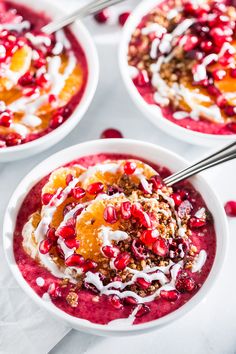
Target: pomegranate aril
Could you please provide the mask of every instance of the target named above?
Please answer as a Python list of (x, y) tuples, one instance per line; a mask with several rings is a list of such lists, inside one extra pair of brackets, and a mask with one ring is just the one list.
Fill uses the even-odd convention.
[(211, 41), (207, 40), (208, 41), (202, 41), (200, 44), (201, 49), (205, 52), (207, 53), (211, 51), (213, 47), (213, 45)]
[(236, 134), (236, 123), (229, 123), (228, 125), (227, 123), (227, 128), (232, 132), (235, 134)]
[(225, 205), (224, 207), (225, 209), (226, 214), (231, 217), (236, 217), (236, 201), (230, 200), (232, 201), (228, 201)]
[(46, 240), (42, 240), (39, 245), (39, 250), (41, 254), (47, 254), (50, 250), (52, 247), (52, 241), (48, 239), (44, 239)]
[(163, 183), (162, 179), (159, 175), (155, 175), (153, 176), (149, 179), (149, 183), (153, 185), (152, 186), (153, 191), (157, 191), (157, 190), (162, 188), (163, 187)]
[(36, 69), (40, 69), (42, 67), (46, 65), (46, 59), (42, 57), (37, 58), (39, 59), (34, 60), (33, 64)]
[(146, 228), (150, 228), (152, 225), (151, 219), (150, 219), (149, 215), (145, 212), (141, 210), (140, 211), (138, 218), (140, 223), (140, 224)]
[(212, 77), (213, 75), (214, 80), (219, 81), (223, 79), (226, 75), (226, 71), (221, 69), (217, 69), (212, 72)]
[(76, 266), (80, 267), (84, 266), (85, 262), (84, 257), (82, 255), (76, 254), (74, 254), (70, 256), (65, 260), (65, 265), (69, 267)]
[(62, 226), (57, 229), (56, 234), (64, 239), (70, 238), (75, 236), (75, 231), (74, 227), (65, 225), (66, 226)]
[(114, 246), (112, 246), (106, 245), (108, 246), (103, 246), (102, 249), (102, 253), (103, 253), (105, 257), (109, 258), (113, 258), (117, 257), (117, 256), (120, 252), (119, 248)]
[(54, 299), (59, 298), (57, 297), (61, 297), (62, 293), (61, 295), (61, 290), (59, 286), (59, 285), (54, 282), (52, 283), (51, 283), (48, 289), (48, 291), (47, 291), (50, 296)]
[(175, 290), (172, 290), (168, 291), (162, 290), (160, 293), (161, 298), (165, 299), (166, 300), (171, 302), (175, 302), (179, 297), (179, 293)]
[(69, 184), (73, 179), (73, 175), (72, 174), (68, 174), (66, 177), (66, 185), (70, 185)]
[(182, 198), (180, 194), (178, 193), (173, 193), (171, 196), (171, 197), (174, 201), (175, 205), (178, 206), (182, 203)]
[(49, 82), (47, 75), (45, 74), (41, 74), (36, 80), (37, 85), (39, 85), (41, 87), (46, 86), (44, 85), (48, 84), (48, 80)]
[(185, 36), (187, 37), (184, 46), (183, 46), (185, 51), (189, 51), (193, 49), (197, 46), (198, 42), (198, 37), (194, 35), (188, 35), (190, 36)]
[(7, 134), (5, 138), (6, 144), (8, 146), (15, 146), (21, 144), (22, 140), (23, 139), (21, 135), (17, 133), (10, 133), (8, 134)]
[(234, 78), (236, 78), (236, 68), (232, 68), (230, 71), (230, 76)]
[(102, 192), (103, 192), (104, 187), (103, 183), (100, 182), (96, 182), (91, 184), (87, 187), (87, 192), (92, 195), (96, 195)]
[(82, 268), (83, 268), (83, 272), (91, 271), (97, 268), (97, 263), (93, 261), (88, 259), (87, 261), (86, 259), (86, 261)]
[(148, 305), (142, 304), (138, 306), (140, 307), (136, 314), (136, 317), (139, 318), (149, 313), (150, 311), (150, 307)]
[(166, 241), (164, 240), (166, 239), (160, 238), (153, 244), (152, 249), (153, 253), (155, 253), (157, 255), (161, 257), (165, 257), (167, 255), (168, 251), (168, 247)]
[(131, 217), (131, 203), (128, 201), (124, 202), (121, 205), (120, 214), (121, 212), (121, 217), (126, 220), (130, 219)]
[(113, 128), (109, 128), (109, 129), (104, 130), (101, 134), (100, 138), (102, 139), (119, 138), (123, 138), (123, 134), (118, 130)]
[(94, 15), (94, 19), (100, 24), (103, 24), (107, 22), (110, 16), (109, 11), (108, 9), (103, 9), (103, 10)]
[(219, 108), (223, 109), (225, 108), (227, 104), (227, 100), (225, 98), (221, 93), (217, 98), (216, 96), (216, 103)]
[(54, 114), (51, 119), (50, 124), (50, 128), (54, 129), (58, 127), (63, 123), (64, 119), (64, 117), (62, 115), (58, 114)]
[(159, 232), (155, 229), (153, 230), (146, 230), (141, 234), (140, 239), (145, 245), (149, 245), (154, 243), (157, 239), (159, 235)]
[(135, 171), (137, 166), (135, 162), (133, 161), (127, 161), (124, 166), (124, 170), (125, 174), (130, 175), (132, 175)]
[(109, 297), (109, 300), (112, 306), (116, 309), (122, 309), (123, 307), (123, 306), (120, 299), (117, 295), (113, 295)]
[(151, 284), (151, 283), (147, 281), (143, 278), (137, 278), (137, 279), (136, 281), (139, 286), (140, 287), (145, 290), (147, 290)]
[(130, 15), (130, 12), (123, 12), (125, 13), (121, 13), (119, 16), (118, 20), (120, 25), (123, 26), (125, 25), (123, 24), (125, 24), (127, 20)]
[(46, 235), (47, 239), (48, 239), (52, 242), (55, 243), (57, 241), (58, 237), (57, 235), (56, 237), (55, 230), (56, 232), (55, 228), (49, 228), (49, 230), (48, 230)]
[(41, 198), (43, 205), (48, 205), (50, 202), (53, 196), (53, 194), (49, 193), (43, 193)]
[(137, 304), (137, 300), (133, 297), (132, 296), (128, 296), (124, 298), (124, 303), (127, 305), (136, 305)]
[(184, 273), (185, 274), (180, 274), (178, 277), (175, 285), (177, 290), (182, 293), (188, 292), (192, 292), (196, 287), (196, 284), (193, 278)]
[(22, 89), (22, 94), (27, 97), (30, 97), (35, 95), (36, 97), (36, 95), (39, 96), (40, 94), (40, 92), (38, 87), (34, 86), (35, 87), (26, 87)]
[(204, 219), (193, 217), (189, 220), (189, 224), (190, 228), (198, 228), (206, 225), (206, 220)]
[(79, 200), (80, 199), (84, 197), (86, 193), (84, 189), (80, 187), (76, 187), (72, 189), (72, 195), (74, 198)]
[(75, 238), (67, 238), (69, 239), (65, 239), (64, 242), (67, 247), (71, 249), (73, 248), (77, 248), (75, 249), (79, 248), (80, 243), (79, 240), (78, 240)]
[(11, 112), (6, 111), (0, 114), (0, 126), (3, 126), (8, 128), (10, 127), (12, 123), (12, 119), (13, 115)]
[(116, 210), (113, 206), (109, 205), (104, 209), (104, 211), (103, 216), (105, 221), (110, 224), (113, 224), (117, 222), (118, 218)]
[(124, 252), (119, 254), (118, 255), (115, 260), (114, 263), (115, 268), (119, 270), (121, 270), (125, 269), (128, 264), (129, 264), (130, 260), (130, 256), (128, 252)]
[(228, 117), (232, 117), (232, 116), (236, 115), (236, 108), (235, 106), (227, 105), (228, 106), (224, 107), (224, 111), (225, 113)]
[(132, 253), (137, 260), (142, 260), (147, 258), (148, 254), (148, 252), (146, 248), (143, 243), (142, 243), (138, 240), (134, 239), (132, 243), (131, 248)]
[(22, 86), (26, 86), (29, 85), (34, 84), (35, 81), (33, 76), (29, 71), (27, 72), (22, 76), (19, 78), (18, 83), (18, 84)]

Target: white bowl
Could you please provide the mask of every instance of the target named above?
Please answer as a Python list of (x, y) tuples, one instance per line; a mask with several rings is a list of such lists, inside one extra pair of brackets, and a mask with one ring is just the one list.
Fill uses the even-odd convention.
[[(99, 73), (99, 67), (97, 51), (90, 34), (82, 23), (77, 20), (70, 28), (84, 51), (86, 57), (88, 68), (88, 73), (87, 84), (83, 95), (78, 105), (70, 117), (60, 126), (51, 132), (31, 142), (16, 146), (0, 149), (0, 162), (10, 161), (28, 157), (44, 150), (55, 144), (65, 137), (80, 121), (86, 112), (92, 100), (97, 86)], [(55, 5), (55, 2), (48, 0), (33, 1), (29, 0), (13, 0), (13, 2), (27, 6), (37, 11), (44, 12), (53, 19), (65, 16), (65, 10)]]
[(128, 335), (142, 333), (159, 328), (174, 321), (185, 314), (197, 305), (207, 294), (217, 278), (220, 272), (225, 257), (228, 234), (228, 227), (224, 210), (213, 189), (203, 177), (197, 176), (190, 179), (195, 188), (201, 193), (214, 219), (217, 238), (217, 248), (216, 255), (212, 269), (207, 279), (200, 290), (184, 305), (175, 311), (159, 319), (144, 324), (114, 327), (107, 325), (101, 325), (92, 323), (88, 321), (71, 316), (60, 310), (52, 304), (41, 299), (28, 284), (24, 279), (15, 261), (13, 250), (13, 236), (17, 214), (24, 199), (29, 191), (36, 183), (53, 170), (75, 159), (92, 154), (107, 153), (130, 154), (142, 158), (151, 162), (165, 166), (175, 171), (188, 166), (187, 162), (175, 154), (167, 150), (149, 143), (125, 139), (105, 139), (103, 140), (91, 141), (70, 147), (55, 154), (37, 166), (24, 178), (15, 191), (7, 207), (4, 219), (3, 234), (4, 251), (9, 265), (13, 274), (20, 285), (31, 298), (38, 303), (39, 306), (44, 308), (52, 315), (65, 322), (72, 327), (82, 331), (98, 335), (111, 336)]
[(207, 146), (215, 146), (235, 140), (235, 135), (217, 135), (201, 133), (184, 128), (170, 121), (162, 115), (161, 109), (156, 105), (150, 105), (141, 97), (130, 76), (127, 59), (128, 47), (132, 34), (142, 18), (146, 14), (157, 5), (163, 1), (161, 0), (143, 0), (133, 11), (126, 22), (124, 27), (119, 49), (119, 64), (122, 77), (127, 90), (132, 99), (137, 106), (147, 118), (159, 128), (163, 130), (166, 133), (176, 138), (193, 144)]

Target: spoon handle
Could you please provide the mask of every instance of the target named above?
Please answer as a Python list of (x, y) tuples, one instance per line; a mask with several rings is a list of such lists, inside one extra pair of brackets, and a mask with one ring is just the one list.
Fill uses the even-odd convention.
[(170, 186), (174, 184), (192, 176), (200, 172), (209, 168), (230, 160), (236, 158), (236, 141), (232, 143), (227, 145), (208, 156), (202, 159), (190, 166), (180, 171), (175, 173), (168, 177), (164, 179), (165, 185)]
[(123, 1), (125, 0), (94, 0), (88, 4), (85, 5), (79, 9), (72, 13), (56, 20), (42, 27), (42, 29), (41, 29), (44, 33), (49, 35), (62, 28), (72, 23), (77, 19), (80, 19), (93, 14), (109, 6), (114, 5)]

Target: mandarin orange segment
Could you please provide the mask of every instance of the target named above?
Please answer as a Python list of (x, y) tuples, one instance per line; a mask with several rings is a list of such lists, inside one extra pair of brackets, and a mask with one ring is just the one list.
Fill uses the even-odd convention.
[(63, 105), (69, 102), (69, 101), (81, 88), (83, 81), (83, 72), (80, 66), (78, 65), (77, 65), (70, 76), (68, 77), (62, 90), (59, 95), (59, 98), (60, 100)]

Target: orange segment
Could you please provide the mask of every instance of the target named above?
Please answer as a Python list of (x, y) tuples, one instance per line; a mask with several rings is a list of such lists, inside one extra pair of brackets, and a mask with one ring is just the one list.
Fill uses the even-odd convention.
[[(100, 251), (100, 248), (102, 244), (102, 241), (99, 236), (99, 233), (101, 226), (105, 226), (109, 227), (113, 230), (118, 230), (120, 223), (118, 220), (115, 224), (110, 224), (106, 223), (103, 217), (104, 210), (107, 204), (112, 204), (113, 206), (115, 201), (100, 201), (96, 201), (91, 204), (83, 214), (77, 220), (76, 228), (77, 238), (80, 242), (80, 246), (77, 250), (77, 253), (83, 255), (86, 259), (90, 258), (96, 261), (100, 261), (104, 258)], [(116, 201), (120, 200), (121, 202), (122, 198), (117, 198)]]
[(81, 88), (83, 81), (83, 72), (80, 66), (78, 65), (77, 65), (70, 76), (68, 78), (65, 83), (64, 87), (60, 93), (59, 96), (59, 98), (62, 104), (63, 105), (70, 101), (70, 100)]

